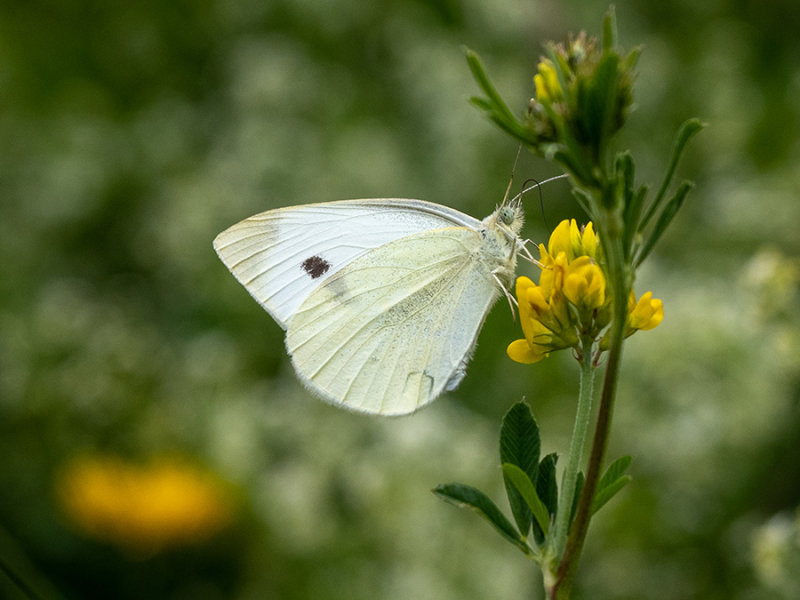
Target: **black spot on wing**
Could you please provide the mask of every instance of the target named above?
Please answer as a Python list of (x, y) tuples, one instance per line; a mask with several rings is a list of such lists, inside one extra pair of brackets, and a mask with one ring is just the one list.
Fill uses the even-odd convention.
[(315, 255), (308, 258), (301, 265), (304, 271), (314, 279), (318, 278), (327, 272), (330, 267), (330, 263), (320, 257)]

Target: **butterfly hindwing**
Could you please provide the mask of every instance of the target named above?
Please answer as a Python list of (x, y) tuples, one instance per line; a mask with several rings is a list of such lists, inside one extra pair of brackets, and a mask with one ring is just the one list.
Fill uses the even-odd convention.
[(500, 292), (486, 263), (479, 258), (483, 237), (477, 230), (464, 227), (451, 227), (406, 237), (384, 245), (356, 259), (327, 279), (300, 305), (288, 324), (287, 346), (295, 368), (303, 381), (323, 399), (359, 411), (387, 415), (413, 412), (431, 401), (443, 391), (455, 387), (462, 376), (484, 318)]

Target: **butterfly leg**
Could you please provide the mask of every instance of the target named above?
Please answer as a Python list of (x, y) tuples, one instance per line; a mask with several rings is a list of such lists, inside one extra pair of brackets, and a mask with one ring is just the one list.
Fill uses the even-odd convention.
[(530, 239), (520, 240), (519, 249), (519, 253), (524, 259), (541, 268), (543, 266), (541, 262), (533, 256), (528, 248), (528, 244), (534, 243)]
[(516, 321), (516, 311), (517, 301), (515, 297), (509, 291), (498, 276), (496, 271), (492, 271), (491, 274), (494, 279), (500, 288), (503, 292), (509, 304), (510, 309), (512, 314), (512, 319)]

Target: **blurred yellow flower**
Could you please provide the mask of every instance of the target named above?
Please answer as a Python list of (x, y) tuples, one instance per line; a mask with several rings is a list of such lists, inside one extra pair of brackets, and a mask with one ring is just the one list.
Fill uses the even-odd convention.
[(655, 328), (662, 321), (664, 316), (663, 305), (661, 300), (652, 298), (652, 292), (646, 292), (637, 303), (635, 295), (631, 294), (629, 301), (628, 336), (637, 330), (647, 330)]
[[(528, 364), (539, 361), (553, 351), (570, 348), (581, 351), (582, 340), (587, 338), (600, 342), (599, 351), (605, 350), (602, 337), (611, 320), (611, 303), (602, 266), (603, 257), (597, 236), (591, 223), (580, 229), (574, 219), (562, 221), (551, 234), (547, 247), (539, 245), (541, 272), (538, 285), (526, 277), (518, 277), (516, 288), (520, 318), (524, 338), (514, 341), (508, 346), (507, 353), (514, 361)], [(626, 335), (630, 335), (638, 330), (652, 329), (660, 323), (664, 315), (662, 302), (648, 292), (637, 302), (633, 294), (629, 300), (629, 312)]]
[(563, 100), (563, 94), (559, 84), (557, 72), (553, 63), (548, 59), (542, 59), (538, 65), (537, 72), (534, 76), (534, 81), (536, 96), (539, 101), (548, 101), (552, 103)]
[[(540, 59), (534, 79), (535, 97), (531, 99), (526, 124), (534, 135), (530, 142), (545, 156), (554, 149), (549, 145), (556, 142), (559, 147), (574, 153), (576, 148), (587, 150), (591, 156), (598, 157), (606, 142), (624, 123), (632, 103), (632, 88), (639, 51), (635, 50), (625, 54), (614, 48), (606, 48), (602, 42), (582, 32), (562, 44), (548, 44), (546, 55)], [(590, 171), (583, 165), (580, 170), (590, 176)]]
[(224, 485), (208, 473), (179, 460), (162, 458), (145, 465), (137, 465), (114, 456), (96, 456), (77, 459), (62, 469), (56, 481), (57, 496), (66, 514), (76, 526), (92, 537), (113, 543), (136, 554), (154, 554), (166, 548), (198, 542), (217, 532), (230, 523), (233, 511), (232, 500)]

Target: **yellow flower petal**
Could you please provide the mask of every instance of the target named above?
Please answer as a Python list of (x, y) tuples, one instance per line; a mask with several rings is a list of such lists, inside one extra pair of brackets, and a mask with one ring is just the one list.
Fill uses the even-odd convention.
[(648, 291), (640, 299), (630, 313), (629, 320), (629, 325), (632, 329), (645, 330), (649, 330), (654, 328), (660, 324), (664, 317), (663, 304), (661, 300), (652, 298), (652, 292)]
[(525, 293), (527, 289), (531, 287), (536, 285), (531, 279), (525, 276), (521, 276), (517, 278), (515, 289), (517, 297), (521, 298), (525, 297)]
[(592, 222), (589, 222), (584, 228), (581, 243), (583, 253), (595, 259), (597, 254), (598, 238), (594, 231)]
[(598, 265), (593, 263), (592, 259), (587, 256), (581, 256), (572, 262), (564, 282), (564, 294), (573, 305), (586, 310), (593, 310), (602, 306), (605, 302), (605, 294), (606, 284), (604, 274)]
[(548, 354), (533, 349), (526, 339), (519, 339), (508, 345), (507, 352), (509, 357), (516, 362), (524, 364), (531, 364), (537, 362), (546, 356)]
[(569, 227), (571, 255), (569, 255), (570, 261), (583, 254), (582, 247), (582, 236), (581, 231), (578, 227), (575, 219), (571, 219)]
[(572, 244), (570, 238), (570, 221), (563, 219), (551, 234), (548, 245), (548, 252), (553, 259), (557, 258), (559, 254), (563, 252), (569, 258), (572, 251)]
[(549, 312), (549, 306), (541, 287), (535, 285), (527, 289), (525, 295), (519, 298), (525, 298), (527, 307), (538, 317), (545, 313)]

